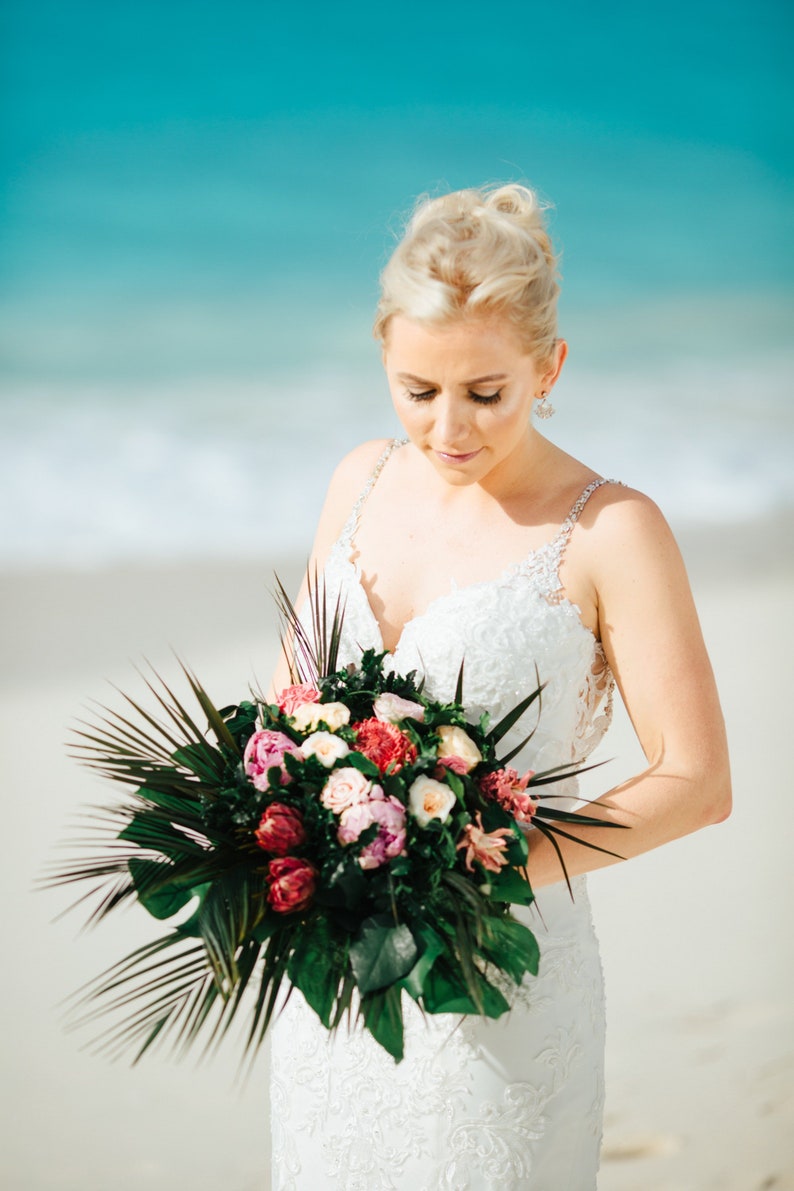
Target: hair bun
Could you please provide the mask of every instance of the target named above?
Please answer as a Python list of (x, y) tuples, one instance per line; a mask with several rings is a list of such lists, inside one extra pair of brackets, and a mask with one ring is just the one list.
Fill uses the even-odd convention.
[(557, 338), (556, 305), (559, 288), (557, 276), (558, 262), (544, 222), (543, 207), (534, 191), (523, 185), (513, 183), (477, 189), (464, 189), (433, 198), (423, 197), (416, 205), (403, 236), (381, 276), (381, 295), (375, 323), (375, 335), (384, 341), (390, 318), (399, 313), (419, 321), (442, 323), (456, 317), (501, 314), (515, 327), (527, 349), (541, 359), (549, 358)]

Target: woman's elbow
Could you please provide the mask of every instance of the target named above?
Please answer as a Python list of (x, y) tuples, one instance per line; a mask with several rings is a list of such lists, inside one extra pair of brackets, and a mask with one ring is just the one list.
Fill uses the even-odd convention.
[(703, 799), (703, 826), (718, 824), (728, 819), (732, 810), (732, 787), (729, 769), (727, 765), (717, 773), (712, 773), (706, 783), (706, 795)]

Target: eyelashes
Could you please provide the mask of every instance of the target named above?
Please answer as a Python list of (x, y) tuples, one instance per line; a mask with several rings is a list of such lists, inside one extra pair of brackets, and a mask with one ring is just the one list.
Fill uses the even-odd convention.
[[(478, 404), (487, 406), (495, 404), (501, 399), (501, 389), (492, 394), (479, 394), (469, 390), (468, 396), (471, 400)], [(419, 403), (426, 402), (432, 400), (436, 395), (435, 390), (429, 390), (420, 392), (416, 392), (411, 390), (406, 390), (406, 394), (410, 400)]]

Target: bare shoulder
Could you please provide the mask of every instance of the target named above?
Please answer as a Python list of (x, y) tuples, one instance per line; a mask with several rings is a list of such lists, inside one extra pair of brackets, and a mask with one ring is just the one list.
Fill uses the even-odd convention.
[(369, 440), (358, 445), (345, 455), (338, 464), (333, 474), (329, 491), (333, 488), (350, 491), (355, 490), (356, 496), (371, 473), (380, 457), (389, 445), (391, 440), (383, 438)]
[(342, 520), (339, 526), (340, 530), (352, 507), (372, 473), (378, 460), (389, 445), (390, 439), (373, 439), (360, 444), (345, 455), (334, 470), (328, 489), (325, 511), (342, 516)]
[(641, 558), (680, 559), (680, 553), (669, 525), (661, 510), (651, 498), (639, 491), (617, 483), (605, 483), (595, 492), (585, 506), (580, 519), (583, 547), (587, 552), (593, 571), (604, 577), (612, 571), (623, 571)]
[(329, 484), (325, 502), (320, 518), (312, 556), (314, 561), (322, 563), (333, 543), (339, 536), (351, 511), (390, 440), (386, 439), (367, 440), (346, 454), (335, 469)]

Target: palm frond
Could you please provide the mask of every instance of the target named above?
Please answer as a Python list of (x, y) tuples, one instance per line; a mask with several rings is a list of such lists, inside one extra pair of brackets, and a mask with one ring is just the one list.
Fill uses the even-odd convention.
[(280, 579), (275, 575), (276, 587), (275, 597), (281, 626), (280, 640), (283, 652), (294, 666), (293, 677), (314, 684), (336, 671), (344, 616), (344, 605), (340, 592), (332, 610), (329, 614), (327, 589), (324, 575), (320, 575), (316, 567), (313, 575), (307, 575), (307, 596), (311, 626), (310, 632), (304, 625)]

